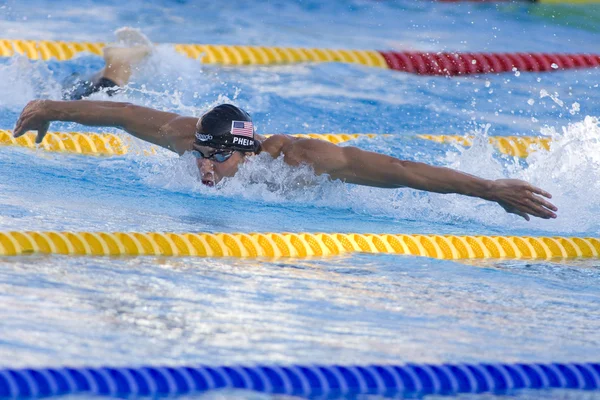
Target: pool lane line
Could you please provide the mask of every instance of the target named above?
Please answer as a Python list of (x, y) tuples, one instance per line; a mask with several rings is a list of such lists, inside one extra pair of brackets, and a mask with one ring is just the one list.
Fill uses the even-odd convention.
[[(206, 64), (233, 65), (269, 65), (317, 62), (336, 62), (360, 64), (366, 66), (383, 68), (424, 75), (435, 75), (450, 76), (518, 71), (525, 72), (540, 72), (581, 68), (592, 68), (600, 66), (600, 55), (590, 54), (526, 53), (479, 53), (386, 51), (276, 47), (228, 45), (174, 44), (174, 49), (178, 52)], [(105, 43), (21, 40), (15, 39), (0, 39), (0, 56), (9, 57), (20, 54), (34, 60), (68, 60), (83, 52), (101, 56)]]
[[(131, 143), (127, 144), (120, 135), (105, 133), (67, 132), (49, 132), (40, 145), (35, 145), (35, 133), (30, 132), (16, 139), (12, 137), (12, 132), (8, 130), (0, 130), (0, 145), (9, 145), (41, 149), (46, 151), (61, 152), (99, 156), (113, 156), (131, 153)], [(488, 142), (500, 152), (509, 156), (524, 157), (539, 149), (550, 150), (551, 139), (547, 137), (515, 136), (493, 136), (488, 138)], [(307, 133), (309, 134), (292, 134), (292, 136), (303, 138), (312, 138), (329, 141), (336, 144), (363, 138), (389, 137), (389, 134), (341, 134), (337, 133), (325, 134)], [(468, 147), (473, 144), (474, 137), (470, 136), (446, 135), (419, 134), (411, 136), (397, 136), (403, 139), (415, 138), (432, 141), (439, 143), (452, 144)], [(153, 148), (138, 153), (145, 155), (151, 155), (157, 153)]]
[(600, 251), (600, 240), (596, 238), (507, 236), (400, 234), (336, 233), (230, 233), (108, 232), (6, 231), (0, 233), (0, 256), (18, 256), (32, 254), (48, 254), (90, 256), (152, 256), (197, 257), (272, 258), (285, 257), (296, 258), (333, 256), (351, 253), (396, 254), (455, 260), (464, 259), (539, 259), (598, 258)]
[(114, 134), (83, 132), (48, 132), (43, 141), (38, 145), (35, 143), (36, 133), (30, 132), (20, 137), (15, 139), (10, 130), (0, 130), (0, 145), (16, 146), (32, 148), (38, 148), (46, 151), (76, 153), (86, 155), (122, 155), (128, 152), (127, 146), (119, 136)]
[(422, 75), (433, 75), (452, 76), (506, 72), (546, 72), (571, 69), (594, 68), (600, 66), (600, 55), (582, 54), (536, 53), (457, 53), (433, 52), (429, 53), (419, 52), (381, 52), (388, 64), (390, 69)]
[(508, 3), (506, 2), (515, 3), (530, 3), (553, 4), (596, 4), (600, 3), (600, 0), (437, 0), (438, 2), (453, 3), (471, 2), (486, 3)]
[[(61, 367), (14, 369), (0, 369), (0, 399), (23, 399), (46, 398), (70, 395), (87, 395), (118, 398), (171, 398), (220, 390), (242, 389), (256, 392), (307, 398), (344, 398), (359, 395), (374, 395), (397, 398), (401, 397), (420, 398), (427, 395), (455, 395), (464, 393), (479, 394), (486, 393), (514, 395), (522, 390), (566, 389), (584, 391), (600, 391), (600, 363), (531, 363), (423, 364), (349, 365), (272, 365), (250, 366), (241, 365), (211, 366), (200, 365), (178, 366)], [(552, 394), (543, 391), (544, 397)]]
[(600, 3), (600, 0), (528, 0), (534, 3), (551, 4), (596, 4)]

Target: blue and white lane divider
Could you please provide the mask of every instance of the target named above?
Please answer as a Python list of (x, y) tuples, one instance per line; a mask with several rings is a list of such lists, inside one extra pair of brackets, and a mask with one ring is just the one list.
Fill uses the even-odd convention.
[(502, 394), (524, 389), (536, 390), (557, 389), (600, 390), (600, 363), (555, 363), (551, 364), (465, 364), (423, 365), (317, 366), (229, 366), (215, 367), (203, 366), (181, 367), (123, 367), (18, 369), (0, 369), (0, 398), (21, 399), (42, 398), (72, 394), (81, 394), (120, 398), (151, 397), (171, 397), (224, 389), (240, 389), (266, 393), (311, 397), (333, 397), (363, 394), (376, 394), (384, 396), (416, 396), (432, 394), (451, 395), (462, 393), (491, 393)]

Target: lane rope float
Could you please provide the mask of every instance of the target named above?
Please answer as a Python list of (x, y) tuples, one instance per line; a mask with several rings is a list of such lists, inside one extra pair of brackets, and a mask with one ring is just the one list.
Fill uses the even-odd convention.
[[(600, 0), (519, 0), (522, 2), (534, 3), (553, 4), (588, 4), (599, 3)], [(473, 2), (488, 3), (509, 2), (513, 2), (516, 0), (436, 0), (442, 2), (452, 2), (456, 3), (461, 2)]]
[(545, 72), (559, 70), (599, 67), (600, 63), (600, 55), (580, 54), (534, 53), (449, 53), (397, 52), (389, 51), (381, 53), (388, 63), (390, 69), (423, 75), (433, 75), (456, 76), (460, 75), (494, 73), (517, 71), (526, 72)]
[[(520, 53), (463, 53), (441, 52), (411, 52), (307, 48), (224, 45), (175, 44), (174, 48), (178, 52), (206, 64), (235, 65), (266, 65), (313, 62), (338, 62), (359, 64), (372, 67), (377, 67), (424, 75), (437, 75), (452, 76), (470, 74), (509, 72), (514, 70), (536, 72), (582, 68), (592, 68), (600, 65), (600, 55), (590, 54)], [(0, 39), (0, 56), (9, 57), (20, 54), (34, 60), (69, 60), (82, 51), (101, 56), (105, 43), (48, 41)]]
[[(512, 156), (525, 158), (539, 149), (550, 150), (552, 139), (548, 137), (516, 136), (492, 136), (488, 138), (488, 142), (496, 148), (500, 153)], [(465, 147), (469, 147), (473, 145), (474, 137), (470, 136), (446, 135), (437, 135), (421, 134), (416, 137), (440, 143), (446, 143), (457, 144)]]
[[(173, 44), (174, 48), (177, 52), (207, 64), (238, 65), (266, 65), (311, 62), (336, 62), (355, 63), (375, 67), (388, 68), (388, 65), (380, 52), (369, 50), (357, 50), (306, 48), (226, 45), (178, 44)], [(97, 55), (101, 55), (106, 43), (22, 40), (8, 39), (0, 39), (0, 56), (9, 57), (18, 53), (34, 60), (48, 60), (52, 58), (61, 61), (70, 59), (82, 52), (87, 52)]]
[(498, 363), (480, 364), (421, 364), (346, 366), (301, 365), (249, 366), (173, 366), (48, 368), (0, 369), (0, 398), (25, 399), (84, 394), (117, 398), (147, 398), (174, 397), (226, 389), (240, 389), (263, 393), (315, 398), (353, 397), (357, 395), (377, 395), (387, 397), (421, 397), (427, 395), (455, 395), (465, 393), (513, 394), (521, 390), (569, 389), (584, 391), (600, 391), (600, 363), (590, 363), (504, 364)]
[(528, 0), (535, 3), (552, 4), (596, 4), (600, 2), (599, 0)]
[[(48, 151), (74, 153), (78, 154), (102, 156), (121, 155), (128, 154), (130, 146), (126, 145), (119, 135), (106, 133), (66, 132), (48, 132), (39, 148)], [(551, 139), (547, 137), (509, 136), (488, 137), (488, 142), (503, 154), (519, 157), (526, 157), (538, 149), (550, 150)], [(371, 138), (392, 136), (387, 134), (338, 134), (334, 133), (328, 134), (292, 134), (292, 136), (304, 138), (312, 138), (329, 141), (337, 144), (348, 141), (363, 138)], [(16, 139), (12, 137), (11, 130), (0, 130), (0, 145), (11, 145), (32, 148), (38, 148), (35, 142), (35, 133), (30, 132)], [(419, 134), (416, 138), (442, 143), (456, 144), (467, 147), (472, 146), (474, 138), (468, 136)], [(144, 154), (153, 154), (154, 150), (144, 151)], [(397, 136), (404, 139), (406, 136)]]
[(323, 257), (351, 253), (380, 253), (419, 256), (441, 259), (510, 259), (597, 258), (600, 253), (600, 240), (594, 238), (558, 237), (478, 236), (400, 234), (320, 233), (241, 233), (99, 232), (17, 231), (0, 232), (0, 256), (12, 256), (32, 254), (48, 254), (102, 256), (173, 256), (250, 258), (259, 257), (275, 258), (280, 257), (302, 258), (307, 257)]
[(30, 132), (16, 139), (12, 136), (12, 132), (8, 130), (0, 130), (0, 145), (11, 145), (32, 148), (38, 148), (48, 151), (74, 153), (88, 155), (123, 155), (128, 153), (128, 149), (119, 136), (114, 134), (84, 132), (86, 133), (74, 132), (48, 132), (40, 145), (35, 144), (36, 133)]

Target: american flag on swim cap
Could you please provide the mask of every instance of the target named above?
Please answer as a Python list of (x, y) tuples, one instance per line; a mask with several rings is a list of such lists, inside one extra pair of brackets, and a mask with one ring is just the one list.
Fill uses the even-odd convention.
[(244, 121), (232, 121), (232, 125), (231, 132), (232, 135), (240, 136), (244, 136), (248, 137), (253, 138), (254, 132), (253, 128), (253, 124), (252, 122)]

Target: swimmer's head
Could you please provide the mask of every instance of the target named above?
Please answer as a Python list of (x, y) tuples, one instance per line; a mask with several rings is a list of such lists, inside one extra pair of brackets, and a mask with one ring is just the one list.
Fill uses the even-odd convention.
[(220, 150), (234, 150), (242, 152), (256, 152), (260, 144), (254, 137), (254, 129), (251, 116), (246, 112), (238, 107), (230, 104), (223, 104), (213, 108), (202, 116), (199, 120), (196, 127), (195, 143), (200, 146), (205, 146)]
[(197, 160), (203, 183), (209, 186), (216, 184), (224, 177), (231, 177), (237, 172), (239, 164), (244, 160), (246, 155), (260, 152), (260, 142), (255, 139), (254, 129), (250, 115), (240, 108), (230, 104), (223, 104), (213, 108), (202, 116), (197, 123), (193, 153)]

